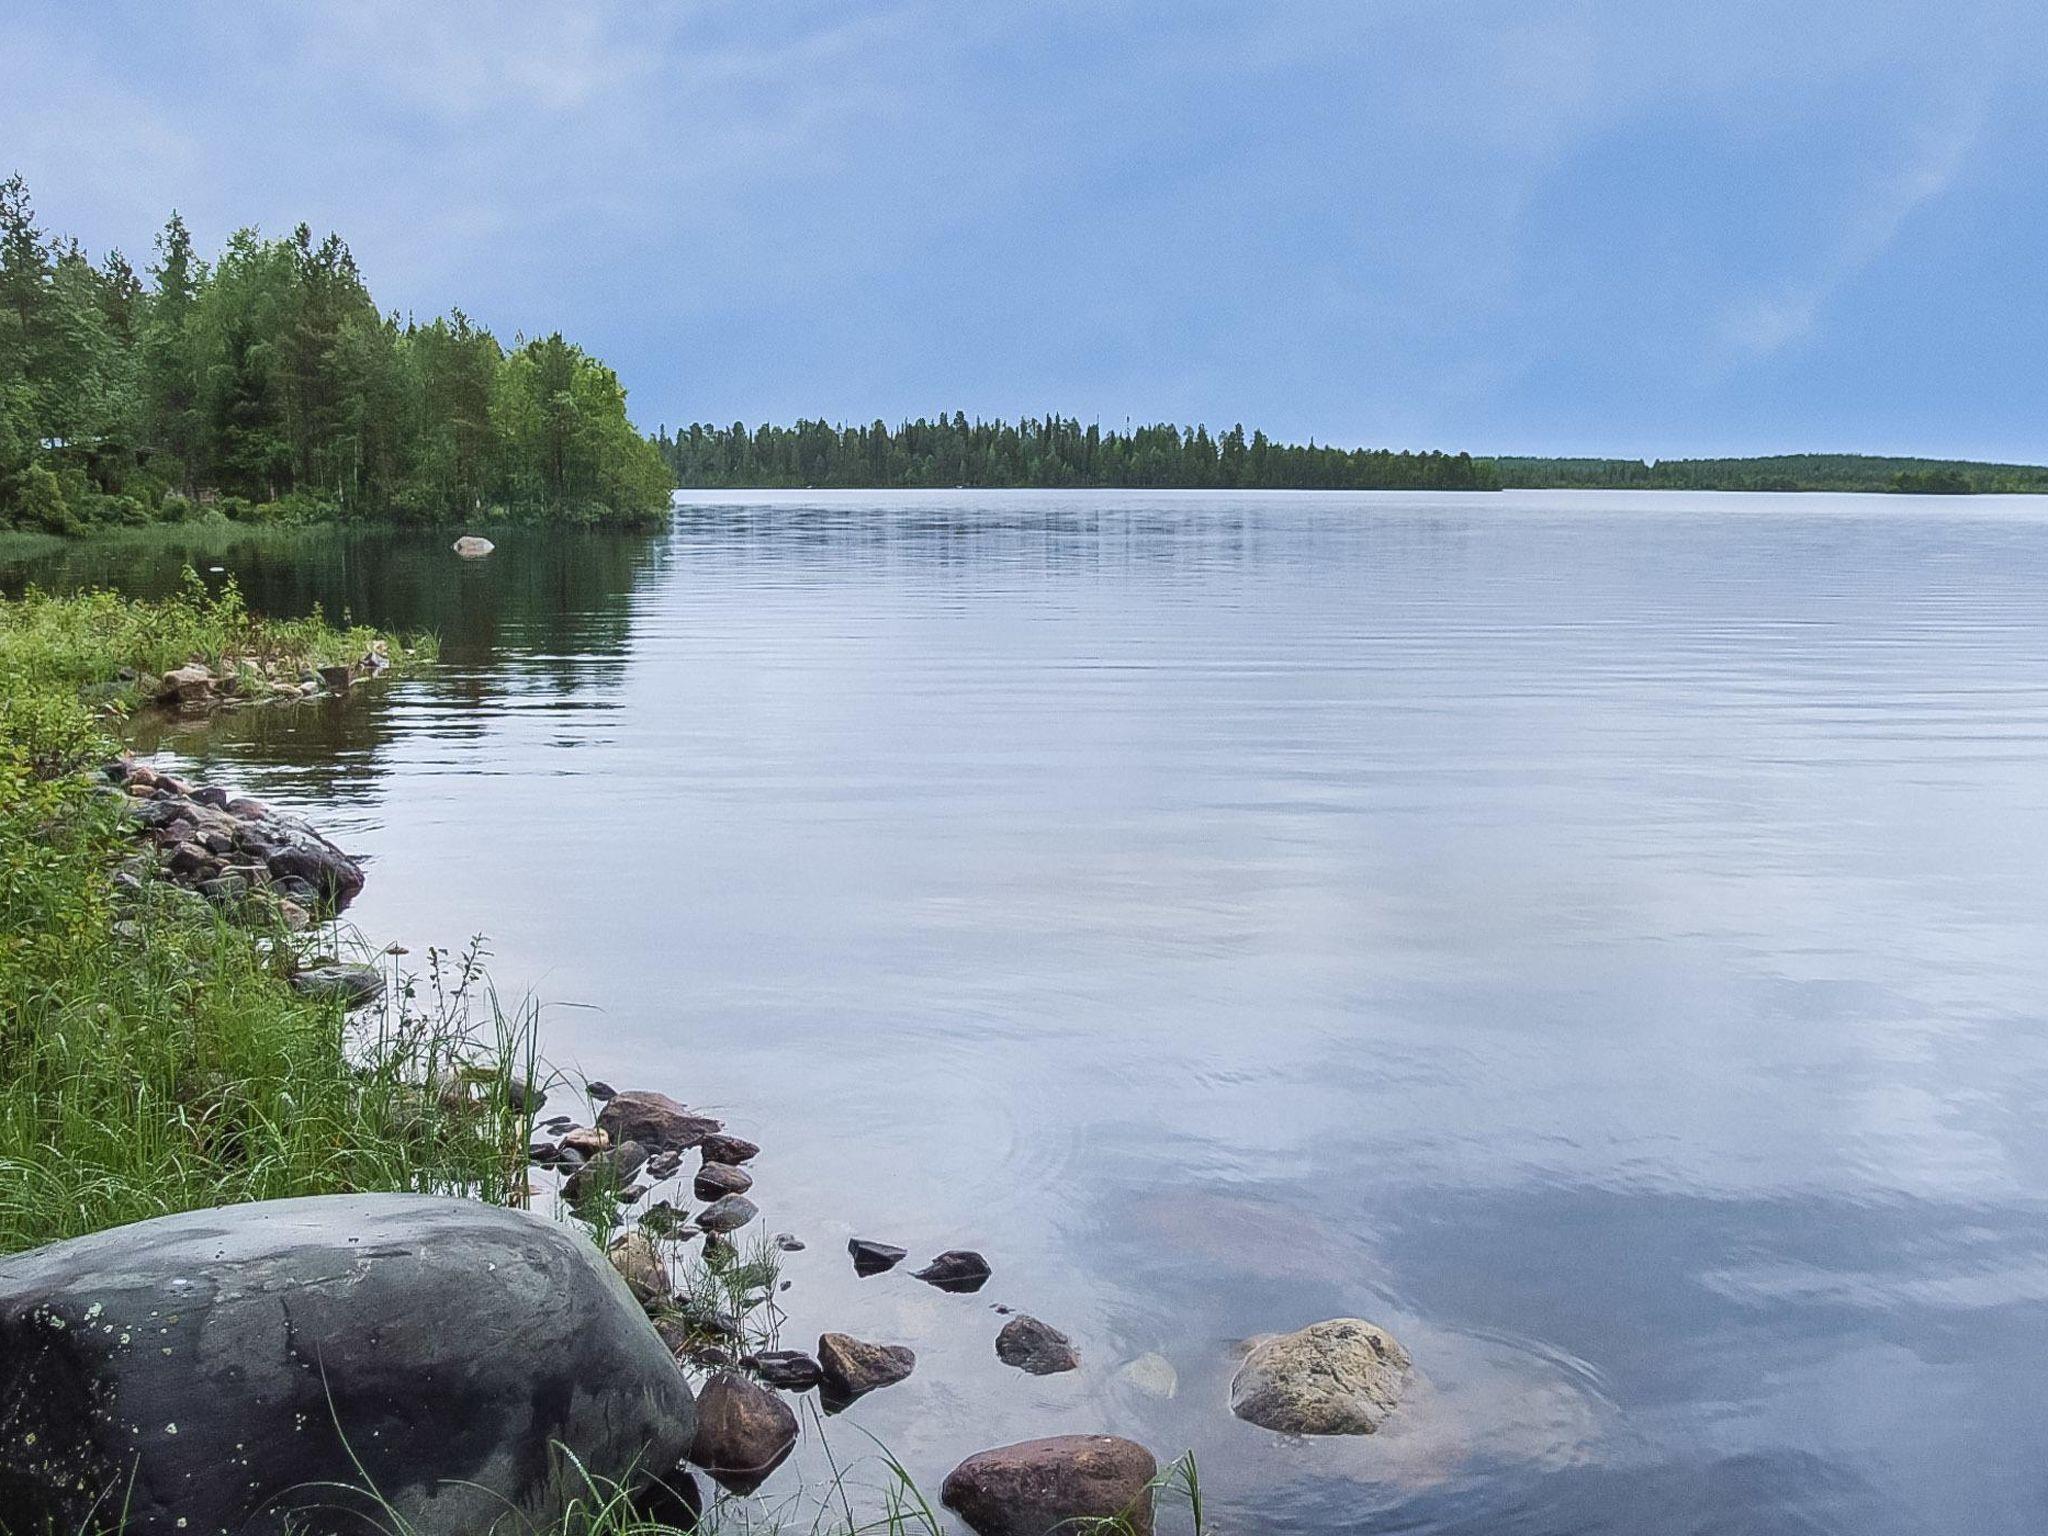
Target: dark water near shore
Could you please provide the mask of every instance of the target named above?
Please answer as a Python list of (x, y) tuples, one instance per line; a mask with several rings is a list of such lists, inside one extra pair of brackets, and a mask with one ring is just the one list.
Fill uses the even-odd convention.
[[(431, 676), (181, 737), (176, 750), (225, 781), (305, 810), (374, 861), (359, 924), (415, 948), (490, 934), (500, 986), (545, 998), (548, 1054), (576, 1070), (716, 1106), (757, 1141), (764, 1220), (810, 1242), (788, 1262), (791, 1343), (831, 1327), (915, 1346), (918, 1374), (831, 1423), (842, 1462), (884, 1440), (931, 1489), (960, 1453), (1025, 1435), (1106, 1428), (1198, 1457), (1219, 1523), (1231, 1532), (2038, 1534), (2048, 1516), (2048, 504), (2025, 500), (1525, 494), (1488, 497), (955, 494), (719, 497), (655, 536), (517, 535), (473, 565), (432, 537), (310, 535), (209, 550), (264, 610), (333, 612), (441, 633), (445, 664)], [(1234, 1422), (1224, 1403), (1236, 1339), (1344, 1313), (1377, 1319), (1404, 1339), (1427, 1381), (1381, 1436), (1292, 1443)], [(977, 1298), (846, 1272), (847, 1236), (986, 1251), (997, 1279)], [(165, 588), (184, 554), (152, 542), (73, 549), (0, 577)], [(993, 1301), (1026, 1308), (1076, 1337), (1084, 1371), (1039, 1381), (995, 1362)], [(1118, 1368), (1151, 1353), (1172, 1364), (1174, 1395), (1156, 1396)], [(823, 1467), (815, 1442), (767, 1495)]]

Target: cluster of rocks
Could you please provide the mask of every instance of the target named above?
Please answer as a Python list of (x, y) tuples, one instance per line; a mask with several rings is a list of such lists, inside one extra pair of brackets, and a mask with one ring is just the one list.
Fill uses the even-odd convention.
[(329, 692), (345, 692), (358, 680), (379, 674), (391, 666), (387, 644), (379, 639), (359, 658), (351, 662), (304, 668), (257, 655), (223, 659), (217, 669), (197, 659), (157, 676), (148, 674), (124, 675), (123, 680), (133, 682), (139, 697), (160, 708), (189, 714), (253, 704), (291, 702)]
[(143, 850), (115, 874), (117, 888), (136, 895), (147, 878), (166, 879), (238, 917), (275, 919), (294, 931), (345, 908), (365, 884), (362, 866), (301, 819), (214, 785), (196, 785), (125, 757), (104, 765), (108, 792), (122, 797), (124, 819)]

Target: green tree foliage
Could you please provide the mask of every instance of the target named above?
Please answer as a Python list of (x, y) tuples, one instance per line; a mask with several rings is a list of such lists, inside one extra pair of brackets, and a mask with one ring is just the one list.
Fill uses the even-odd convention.
[(515, 517), (621, 523), (660, 516), (672, 481), (659, 448), (632, 428), (617, 375), (558, 335), (507, 347), (461, 312), (422, 324), (381, 313), (343, 240), (300, 226), (283, 241), (238, 230), (211, 264), (200, 258), (185, 222), (174, 213), (158, 239), (146, 281), (118, 251), (95, 266), (76, 242), (54, 240), (41, 229), (20, 176), (0, 184), (0, 524), (68, 531), (96, 523), (179, 516), (190, 504), (253, 520), (329, 517), (421, 521)]
[(970, 420), (958, 412), (890, 427), (880, 420), (859, 428), (800, 419), (794, 426), (696, 425), (658, 439), (679, 484), (688, 487), (1108, 486), (1169, 488), (1492, 489), (1497, 485), (1491, 464), (1466, 454), (1418, 453), (1275, 443), (1238, 425), (1216, 438), (1203, 426), (1153, 425), (1122, 433), (1054, 415), (1011, 422)]

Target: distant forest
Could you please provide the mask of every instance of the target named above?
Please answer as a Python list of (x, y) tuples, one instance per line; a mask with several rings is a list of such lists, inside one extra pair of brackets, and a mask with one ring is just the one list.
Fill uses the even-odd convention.
[(803, 419), (791, 426), (693, 425), (671, 437), (664, 428), (657, 440), (681, 487), (1063, 487), (1485, 490), (1499, 488), (1492, 465), (1463, 453), (1409, 452), (1279, 443), (1239, 425), (1213, 436), (1205, 426), (1152, 425), (1121, 432), (1054, 415), (1016, 421), (974, 420), (957, 413), (890, 426), (880, 420), (859, 428)]
[(1496, 457), (1281, 443), (1238, 425), (1213, 435), (1206, 426), (1151, 425), (1121, 432), (1055, 415), (1013, 421), (972, 419), (959, 412), (890, 425), (878, 420), (864, 427), (801, 419), (791, 426), (695, 425), (655, 439), (679, 486), (689, 488), (1095, 487), (1392, 490), (1594, 489), (1893, 492), (1925, 494), (2048, 493), (2048, 467), (1861, 455), (1805, 455), (1647, 462), (1631, 459)]
[(617, 375), (557, 334), (505, 345), (460, 312), (424, 323), (379, 312), (346, 245), (335, 234), (316, 241), (306, 226), (276, 241), (238, 230), (211, 262), (202, 258), (185, 223), (173, 213), (145, 273), (114, 250), (95, 263), (76, 242), (41, 229), (21, 177), (0, 183), (0, 525), (56, 531), (216, 516), (249, 521), (301, 521), (340, 517), (418, 521), (531, 517), (586, 521), (645, 521), (665, 515), (672, 481), (654, 445), (630, 424)]
[(1664, 460), (1650, 463), (1625, 459), (1505, 457), (1494, 458), (1502, 486), (1521, 488), (1883, 492), (1923, 494), (2048, 493), (2048, 466), (1854, 455), (1787, 455), (1753, 458)]

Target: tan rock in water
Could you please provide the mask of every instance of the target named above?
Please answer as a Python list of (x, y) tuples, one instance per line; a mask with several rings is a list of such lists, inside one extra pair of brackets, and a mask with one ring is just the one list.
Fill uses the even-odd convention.
[(457, 539), (452, 546), (453, 551), (463, 558), (480, 558), (491, 554), (496, 546), (487, 539), (477, 536), (464, 536)]
[(1279, 1432), (1308, 1435), (1358, 1435), (1374, 1433), (1395, 1408), (1412, 1375), (1411, 1361), (1402, 1346), (1376, 1324), (1346, 1317), (1320, 1322), (1292, 1333), (1264, 1338), (1253, 1345), (1231, 1385), (1231, 1410), (1241, 1419)]

